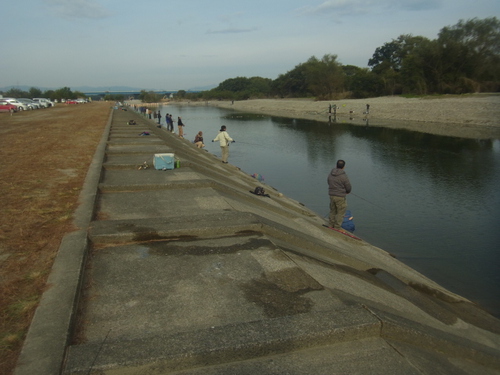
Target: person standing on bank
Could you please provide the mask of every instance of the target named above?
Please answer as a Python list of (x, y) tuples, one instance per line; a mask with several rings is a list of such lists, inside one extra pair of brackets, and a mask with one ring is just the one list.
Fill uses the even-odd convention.
[(219, 141), (220, 143), (221, 150), (222, 154), (222, 163), (228, 163), (229, 149), (229, 143), (231, 142), (235, 142), (229, 135), (226, 130), (226, 126), (222, 125), (220, 130), (219, 133), (216, 138), (212, 140), (212, 142)]
[(181, 119), (181, 117), (178, 117), (177, 126), (178, 124), (179, 137), (182, 138), (183, 138), (184, 132), (183, 134), (183, 129), (184, 125)]
[(344, 232), (346, 231), (342, 227), (343, 218), (347, 207), (346, 195), (350, 193), (352, 188), (348, 177), (344, 170), (345, 164), (345, 160), (338, 160), (335, 168), (330, 173), (327, 179), (329, 188), (330, 204), (329, 225), (335, 229)]
[(172, 115), (167, 113), (166, 116), (165, 120), (167, 125), (167, 131), (173, 132), (173, 124)]

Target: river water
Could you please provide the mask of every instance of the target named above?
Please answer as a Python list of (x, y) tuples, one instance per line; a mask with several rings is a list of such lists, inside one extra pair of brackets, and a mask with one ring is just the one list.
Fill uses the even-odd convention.
[(404, 130), (273, 117), (265, 115), (249, 114), (206, 106), (169, 106), (160, 108), (163, 117), (167, 112), (182, 117), (185, 127), (185, 139), (193, 140), (199, 130), (203, 131), (207, 150), (220, 157), (220, 146), (212, 141), (222, 124), (226, 125), (230, 136), (237, 141), (230, 146), (229, 162), (249, 174), (258, 173), (264, 177), (264, 182), (291, 198), (296, 199), (326, 219), (328, 213), (327, 176), (339, 158), (346, 161), (345, 169), (354, 188), (348, 198), (348, 207), (352, 212), (356, 226), (355, 234), (368, 242), (393, 254), (400, 260), (448, 289), (477, 303), (494, 315), (500, 318), (500, 140), (475, 140), (431, 135)]

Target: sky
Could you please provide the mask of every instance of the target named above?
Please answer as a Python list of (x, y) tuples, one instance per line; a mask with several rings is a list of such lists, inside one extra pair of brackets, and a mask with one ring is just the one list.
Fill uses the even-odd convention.
[(0, 53), (0, 88), (10, 86), (24, 86), (44, 88), (79, 87), (85, 86), (109, 88), (115, 86), (126, 86), (148, 90), (185, 90), (216, 86), (228, 78), (257, 76), (274, 79), (314, 56), (320, 58), (327, 54), (337, 55), (337, 60), (344, 65), (365, 67), (377, 48), (406, 33), (435, 39), (442, 28), (455, 25), (462, 19), (500, 17), (500, 0), (226, 0), (21, 0), (1, 2), (0, 19), (3, 35)]

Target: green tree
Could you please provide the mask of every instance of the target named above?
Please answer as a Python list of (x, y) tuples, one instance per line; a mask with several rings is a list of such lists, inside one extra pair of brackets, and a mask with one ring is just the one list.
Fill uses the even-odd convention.
[(33, 87), (32, 86), (29, 90), (29, 94), (28, 97), (31, 98), (35, 98), (40, 97), (42, 96), (42, 92), (39, 88)]
[(424, 39), (406, 56), (401, 69), (401, 81), (404, 93), (411, 93), (421, 95), (440, 92), (441, 88), (440, 78), (442, 69), (442, 63), (437, 42), (433, 40)]
[(401, 84), (402, 80), (401, 73), (405, 60), (419, 44), (426, 40), (426, 38), (418, 36), (413, 36), (410, 34), (402, 35), (388, 43), (385, 43), (382, 47), (378, 47), (371, 58), (369, 59), (368, 64), (372, 69), (373, 72), (380, 75), (385, 87), (385, 93), (391, 95), (402, 93), (403, 89)]
[(345, 84), (346, 90), (348, 90), (353, 98), (364, 98), (378, 96), (383, 92), (383, 82), (380, 76), (371, 71), (367, 68), (360, 68), (352, 65), (342, 66), (345, 76)]
[(271, 91), (273, 95), (277, 95), (284, 98), (291, 97), (307, 97), (312, 95), (308, 89), (307, 78), (307, 68), (305, 64), (298, 64), (295, 68), (288, 72), (280, 75), (272, 82), (271, 87)]
[(242, 92), (248, 89), (250, 85), (249, 79), (245, 77), (238, 77), (234, 78), (231, 78), (226, 80), (219, 84), (219, 85), (216, 89), (216, 91)]
[(141, 90), (140, 95), (139, 93), (139, 98), (142, 102), (149, 103), (155, 103), (160, 101), (162, 97), (161, 95), (152, 91)]
[(74, 93), (74, 97), (77, 98), (86, 98), (86, 96), (83, 92), (79, 91), (75, 91)]
[(56, 99), (59, 101), (61, 101), (63, 99), (73, 99), (75, 98), (74, 94), (70, 88), (68, 87), (64, 87), (54, 91), (54, 93), (52, 99)]
[(54, 94), (55, 96), (55, 91), (53, 90), (47, 90), (41, 95), (44, 95), (42, 96), (51, 100), (55, 100)]
[(463, 86), (464, 82), (472, 81), (476, 83), (475, 87), (479, 89), (480, 83), (488, 81), (498, 82), (500, 78), (500, 23), (496, 16), (482, 20), (475, 18), (466, 21), (460, 20), (456, 25), (445, 27), (439, 32), (437, 40), (440, 48), (442, 67), (442, 80), (445, 85), (455, 92), (462, 92), (472, 89)]
[(256, 76), (250, 78), (249, 81), (248, 93), (249, 93), (251, 97), (267, 97), (271, 94), (271, 90), (272, 80), (270, 79)]
[(28, 96), (28, 93), (18, 88), (10, 88), (5, 94), (6, 97), (17, 98), (23, 98)]
[(270, 96), (272, 80), (260, 77), (253, 77), (249, 78), (245, 77), (237, 77), (228, 79), (219, 84), (216, 88), (210, 90), (210, 98), (236, 100), (242, 100), (250, 98), (265, 97)]
[(307, 80), (308, 88), (315, 97), (325, 100), (336, 98), (337, 95), (344, 90), (344, 74), (341, 65), (337, 60), (337, 56), (335, 55), (327, 54), (320, 60), (313, 56), (306, 63)]

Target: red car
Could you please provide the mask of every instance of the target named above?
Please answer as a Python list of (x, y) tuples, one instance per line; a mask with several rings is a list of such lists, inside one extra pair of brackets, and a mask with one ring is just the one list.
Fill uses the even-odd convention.
[(12, 111), (17, 112), (18, 109), (17, 106), (10, 103), (9, 102), (0, 100), (0, 112), (10, 112)]
[(78, 104), (78, 101), (75, 99), (69, 99), (71, 100), (66, 100), (66, 104)]

